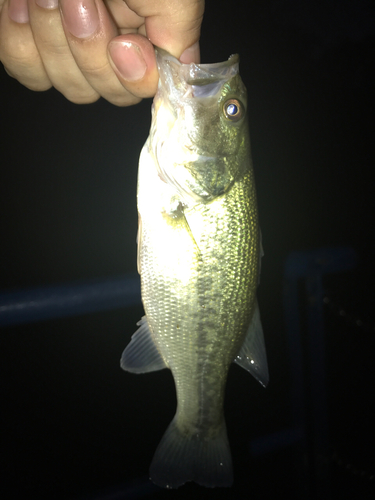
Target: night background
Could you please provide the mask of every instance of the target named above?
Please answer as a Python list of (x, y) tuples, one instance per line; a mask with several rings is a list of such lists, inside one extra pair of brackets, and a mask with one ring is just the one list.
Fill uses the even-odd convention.
[[(137, 376), (120, 370), (119, 359), (143, 313), (141, 305), (90, 314), (2, 328), (0, 333), (1, 399), (1, 496), (5, 498), (84, 500), (134, 498), (237, 498), (270, 499), (286, 495), (290, 498), (318, 498), (308, 450), (295, 443), (257, 456), (250, 444), (262, 436), (275, 435), (292, 426), (290, 398), (291, 366), (283, 308), (283, 276), (285, 261), (290, 252), (348, 245), (355, 250), (359, 263), (351, 270), (324, 278), (331, 306), (325, 309), (327, 419), (329, 428), (327, 454), (320, 458), (328, 471), (326, 498), (374, 499), (375, 483), (374, 391), (375, 387), (374, 238), (374, 80), (373, 76), (375, 19), (372, 1), (360, 0), (225, 2), (208, 0), (202, 29), (201, 56), (202, 63), (220, 62), (236, 51), (241, 55), (240, 72), (248, 91), (248, 112), (264, 250), (259, 299), (270, 373), (270, 383), (266, 390), (237, 365), (230, 369), (226, 393), (225, 412), (234, 465), (234, 487), (212, 491), (189, 483), (176, 491), (164, 491), (148, 482), (148, 468), (154, 452), (176, 409), (174, 382), (168, 370)], [(41, 93), (30, 92), (0, 68), (1, 87), (0, 292), (136, 273), (136, 185), (138, 156), (149, 132), (151, 99), (128, 108), (117, 108), (103, 100), (89, 105), (73, 105), (55, 90)], [(307, 488), (303, 478), (307, 469)]]

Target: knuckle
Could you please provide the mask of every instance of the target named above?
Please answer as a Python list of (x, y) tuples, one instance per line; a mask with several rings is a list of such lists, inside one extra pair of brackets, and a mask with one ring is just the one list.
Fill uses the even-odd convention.
[(101, 97), (98, 93), (94, 91), (90, 93), (73, 93), (68, 91), (66, 92), (62, 92), (62, 93), (66, 99), (75, 104), (90, 104), (95, 102)]
[(108, 60), (99, 65), (95, 64), (94, 65), (92, 61), (86, 60), (79, 62), (79, 66), (82, 72), (88, 77), (100, 80), (108, 80), (113, 72), (109, 65)]
[(13, 67), (15, 66), (26, 67), (34, 66), (36, 61), (40, 60), (38, 52), (35, 45), (31, 47), (21, 39), (17, 39), (4, 37), (1, 37), (0, 42), (0, 58), (7, 67)]
[(40, 57), (35, 45), (31, 46), (21, 40), (13, 38), (9, 40), (5, 37), (1, 37), (0, 42), (0, 58), (9, 75), (18, 80), (21, 84), (34, 91), (43, 91), (51, 88), (51, 83), (47, 75)]
[(47, 79), (44, 81), (23, 81), (20, 79), (18, 79), (19, 82), (30, 90), (38, 92), (41, 92), (49, 90), (52, 86), (51, 82)]
[(10, 77), (15, 79), (21, 84), (30, 90), (35, 91), (45, 91), (53, 87), (50, 80), (43, 69), (40, 71), (34, 69), (31, 72), (29, 68), (6, 66), (4, 65), (5, 70)]
[(78, 45), (74, 43), (69, 47), (69, 51), (74, 58), (75, 62), (81, 71), (84, 73), (96, 76), (97, 75), (101, 77), (108, 71), (109, 63), (107, 56), (102, 51), (95, 47), (91, 47), (88, 45)]

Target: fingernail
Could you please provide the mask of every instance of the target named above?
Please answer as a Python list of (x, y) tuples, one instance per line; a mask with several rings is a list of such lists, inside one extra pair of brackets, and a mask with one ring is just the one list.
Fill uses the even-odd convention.
[(88, 38), (96, 31), (99, 25), (99, 17), (94, 0), (61, 0), (60, 4), (65, 25), (72, 35), (78, 38)]
[(136, 81), (141, 79), (145, 74), (147, 67), (144, 59), (138, 46), (137, 45), (127, 41), (112, 41), (109, 45), (108, 49), (113, 62), (124, 79), (128, 81)]
[(8, 14), (10, 19), (17, 23), (29, 23), (29, 16), (28, 11), (27, 0), (10, 0), (8, 10)]
[(40, 7), (51, 10), (54, 9), (56, 9), (58, 6), (58, 0), (35, 0), (37, 5)]
[(184, 64), (188, 64), (193, 63), (199, 64), (200, 60), (200, 51), (199, 42), (196, 42), (190, 47), (185, 50), (180, 57), (180, 62)]

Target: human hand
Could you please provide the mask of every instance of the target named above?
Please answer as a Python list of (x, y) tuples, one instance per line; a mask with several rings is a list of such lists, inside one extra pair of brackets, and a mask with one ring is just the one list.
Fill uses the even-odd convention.
[(101, 96), (116, 105), (125, 106), (135, 104), (145, 97), (152, 97), (156, 92), (158, 75), (153, 44), (163, 48), (185, 63), (199, 62), (199, 48), (198, 44), (205, 0), (0, 0), (0, 58), (8, 74), (30, 89), (38, 91), (46, 90), (53, 86), (73, 103), (92, 103)]

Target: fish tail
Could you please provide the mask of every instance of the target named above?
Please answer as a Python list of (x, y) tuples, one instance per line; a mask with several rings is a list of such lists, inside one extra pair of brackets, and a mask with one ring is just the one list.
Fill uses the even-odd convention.
[(177, 488), (190, 480), (207, 487), (228, 487), (232, 485), (233, 481), (232, 463), (230, 449), (227, 436), (224, 418), (221, 426), (215, 436), (196, 434), (183, 434), (176, 424), (176, 415), (165, 433), (155, 453), (150, 468), (150, 478), (157, 485), (168, 488)]

